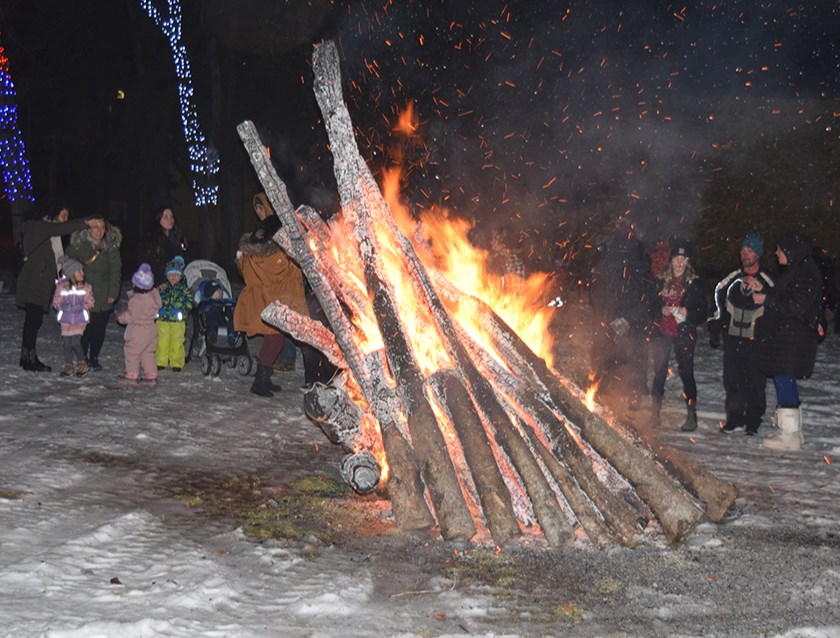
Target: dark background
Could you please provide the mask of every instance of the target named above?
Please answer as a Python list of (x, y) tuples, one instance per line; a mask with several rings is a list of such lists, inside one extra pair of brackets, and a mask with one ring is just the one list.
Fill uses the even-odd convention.
[[(550, 269), (555, 258), (586, 262), (590, 249), (616, 216), (625, 214), (636, 222), (648, 246), (675, 233), (695, 240), (698, 263), (713, 270), (735, 262), (737, 241), (748, 231), (762, 231), (770, 244), (783, 230), (802, 229), (833, 255), (840, 254), (838, 124), (840, 106), (840, 13), (834, 3), (816, 0), (795, 3), (575, 1), (461, 2), (365, 2), (317, 0), (184, 0), (183, 35), (191, 64), (199, 121), (221, 160), (219, 206), (201, 212), (193, 204), (177, 100), (177, 82), (167, 41), (136, 0), (100, 0), (72, 3), (49, 0), (4, 0), (0, 6), (0, 42), (5, 46), (17, 91), (19, 120), (30, 161), (37, 204), (70, 200), (79, 214), (104, 213), (126, 234), (126, 268), (136, 268), (131, 251), (156, 206), (171, 205), (199, 255), (215, 259), (228, 269), (238, 233), (254, 224), (249, 196), (259, 188), (234, 128), (242, 119), (254, 120), (295, 203), (313, 205), (328, 216), (338, 208), (327, 142), (312, 91), (310, 60), (313, 41), (336, 39), (342, 56), (345, 92), (362, 151), (375, 173), (391, 162), (404, 163), (404, 193), (414, 209), (442, 204), (475, 221), (474, 241), (486, 247), (493, 231), (500, 231), (533, 268)], [(408, 139), (392, 133), (399, 112), (411, 100), (420, 119), (417, 134)], [(10, 228), (8, 204), (0, 204), (3, 226)]]

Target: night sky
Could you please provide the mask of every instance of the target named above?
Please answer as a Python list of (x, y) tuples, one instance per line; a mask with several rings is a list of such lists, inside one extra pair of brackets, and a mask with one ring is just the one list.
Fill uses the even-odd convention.
[[(244, 118), (255, 120), (296, 203), (311, 203), (329, 214), (337, 205), (326, 143), (312, 92), (311, 43), (326, 36), (338, 42), (344, 66), (345, 93), (363, 153), (374, 171), (401, 158), (407, 169), (405, 191), (416, 207), (444, 204), (478, 222), (477, 241), (499, 228), (528, 247), (537, 262), (550, 262), (556, 244), (573, 253), (589, 242), (617, 215), (629, 214), (650, 242), (673, 233), (691, 236), (713, 256), (718, 242), (755, 229), (772, 235), (791, 222), (818, 236), (840, 235), (835, 196), (840, 184), (837, 117), (840, 112), (840, 13), (835, 2), (624, 2), (615, 0), (499, 2), (281, 2), (265, 0), (232, 3), (184, 2), (184, 29), (195, 79), (199, 113), (219, 149), (223, 170), (236, 171), (245, 189), (251, 176), (232, 127)], [(76, 140), (83, 166), (96, 156), (88, 142), (92, 137), (119, 149), (95, 187), (107, 201), (143, 199), (143, 209), (167, 192), (158, 175), (135, 164), (160, 165), (183, 154), (171, 61), (164, 41), (150, 20), (129, 0), (84, 3), (4, 2), (0, 26), (18, 88), (24, 134), (33, 152), (33, 175), (41, 193), (68, 183), (60, 167), (68, 161), (69, 149), (45, 138), (78, 133), (78, 124), (60, 121), (64, 113), (86, 112), (89, 133)], [(207, 58), (211, 40), (220, 59), (220, 120), (210, 126), (212, 70)], [(411, 140), (392, 133), (398, 112), (411, 102), (420, 121)], [(138, 107), (113, 104), (112, 89), (123, 80)], [(166, 134), (153, 146), (134, 139), (151, 127)], [(119, 193), (120, 170), (133, 174), (134, 193)], [(222, 210), (239, 207), (242, 199), (222, 194)], [(114, 106), (125, 111), (116, 122)]]

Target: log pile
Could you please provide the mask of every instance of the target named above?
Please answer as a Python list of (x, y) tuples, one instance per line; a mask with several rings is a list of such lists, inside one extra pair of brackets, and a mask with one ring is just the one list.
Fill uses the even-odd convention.
[[(552, 547), (584, 538), (597, 547), (635, 543), (660, 533), (670, 542), (680, 542), (702, 519), (719, 520), (735, 499), (736, 490), (676, 451), (643, 439), (585, 406), (583, 392), (548, 367), (488, 305), (456, 288), (443, 274), (426, 266), (414, 244), (401, 232), (357, 146), (349, 114), (343, 100), (337, 49), (328, 41), (314, 51), (315, 93), (329, 137), (342, 209), (339, 215), (326, 222), (311, 207), (294, 208), (251, 122), (237, 127), (257, 174), (283, 224), (274, 239), (299, 263), (330, 324), (331, 330), (275, 301), (263, 313), (264, 320), (322, 351), (343, 373), (329, 385), (318, 384), (305, 396), (305, 410), (332, 441), (351, 451), (341, 468), (358, 492), (386, 489), (398, 527), (407, 532), (437, 532), (445, 539), (465, 540), (489, 536), (499, 547), (535, 531)], [(480, 340), (456, 318), (456, 308), (466, 308), (483, 330)]]

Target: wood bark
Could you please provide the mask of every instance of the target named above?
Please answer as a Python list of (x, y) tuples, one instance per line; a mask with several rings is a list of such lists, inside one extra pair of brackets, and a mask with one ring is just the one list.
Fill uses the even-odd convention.
[[(719, 521), (738, 494), (732, 485), (721, 481), (686, 456), (610, 421), (585, 407), (582, 392), (550, 370), (490, 308), (457, 290), (438, 273), (430, 272), (396, 224), (356, 144), (351, 119), (343, 100), (337, 50), (332, 43), (317, 45), (313, 58), (316, 97), (328, 132), (348, 243), (337, 257), (339, 226), (307, 207), (294, 209), (250, 122), (238, 129), (269, 197), (284, 225), (274, 239), (298, 261), (324, 311), (333, 333), (317, 327), (276, 302), (265, 311), (265, 319), (319, 348), (357, 384), (366, 404), (356, 412), (341, 392), (330, 398), (328, 390), (308, 408), (314, 420), (338, 424), (327, 436), (343, 445), (358, 448), (361, 440), (352, 434), (356, 422), (376, 422), (391, 472), (388, 487), (398, 525), (404, 529), (427, 529), (436, 523), (444, 539), (469, 539), (484, 525), (498, 546), (508, 543), (535, 521), (549, 545), (558, 546), (573, 540), (577, 524), (596, 547), (641, 542), (650, 532), (653, 517), (671, 543), (682, 540), (704, 515)], [(453, 318), (453, 303), (471, 303), (503, 364), (472, 340)], [(411, 342), (415, 327), (435, 338), (437, 363), (428, 363)], [(356, 464), (366, 486), (376, 479), (371, 459), (360, 449)], [(409, 290), (414, 315), (409, 316), (398, 290)], [(360, 324), (378, 326), (375, 336)]]

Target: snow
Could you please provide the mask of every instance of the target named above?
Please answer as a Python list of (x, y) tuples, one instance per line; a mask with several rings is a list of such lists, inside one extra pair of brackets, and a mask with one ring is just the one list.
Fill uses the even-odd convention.
[[(723, 400), (720, 376), (722, 354), (700, 341), (697, 359), (700, 429), (689, 435), (670, 428), (666, 439), (740, 487), (739, 500), (721, 524), (702, 523), (681, 547), (644, 546), (595, 552), (577, 547), (547, 551), (527, 547), (509, 554), (523, 572), (514, 584), (460, 579), (458, 570), (476, 550), (462, 545), (399, 538), (392, 534), (329, 542), (310, 534), (294, 540), (253, 540), (230, 517), (209, 515), (183, 498), (189, 485), (218, 485), (234, 477), (252, 477), (254, 493), (268, 495), (298, 478), (320, 473), (334, 478), (342, 455), (302, 413), (301, 372), (274, 376), (287, 389), (268, 400), (248, 393), (249, 379), (226, 367), (218, 378), (204, 378), (194, 362), (178, 374), (164, 370), (158, 388), (125, 388), (114, 383), (122, 362), (122, 329), (111, 323), (101, 361), (106, 369), (82, 379), (59, 378), (60, 344), (57, 324), (46, 316), (39, 338), (39, 353), (54, 373), (26, 373), (16, 364), (23, 316), (7, 293), (0, 296), (0, 333), (7, 353), (0, 365), (0, 584), (0, 636), (41, 636), (49, 638), (295, 636), (326, 638), (351, 636), (622, 636), (626, 635), (840, 637), (840, 557), (837, 528), (840, 523), (840, 484), (833, 458), (840, 449), (840, 425), (837, 418), (840, 335), (830, 335), (820, 348), (815, 376), (801, 384), (806, 443), (801, 451), (773, 452), (759, 448), (759, 437), (719, 434)], [(668, 381), (665, 413), (677, 421), (680, 414), (678, 379)], [(387, 527), (388, 511), (374, 509), (382, 521)], [(773, 406), (773, 387), (768, 383), (768, 403)]]

